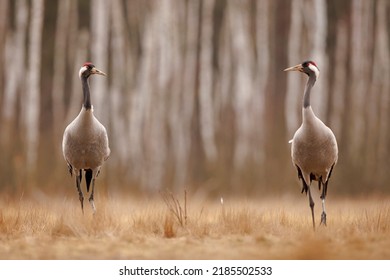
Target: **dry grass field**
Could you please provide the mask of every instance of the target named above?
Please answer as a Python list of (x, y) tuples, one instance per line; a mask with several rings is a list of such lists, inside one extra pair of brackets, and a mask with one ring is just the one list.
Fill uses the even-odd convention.
[[(149, 199), (145, 198), (132, 199), (130, 195), (115, 196), (106, 198), (98, 195), (95, 200), (98, 212), (93, 216), (87, 203), (85, 215), (82, 215), (76, 195), (72, 196), (56, 197), (22, 197), (18, 199), (7, 198), (3, 195), (0, 199), (0, 259), (7, 259), (390, 259), (390, 198), (382, 197), (343, 199), (330, 197), (327, 204), (328, 218), (328, 227), (318, 227), (314, 233), (311, 226), (310, 212), (306, 198), (302, 195), (290, 197), (232, 201), (225, 197), (223, 206), (218, 198), (214, 201), (188, 198), (185, 204), (183, 197), (161, 196)], [(317, 199), (316, 210), (316, 219), (319, 223), (321, 207)], [(181, 209), (173, 210), (179, 205)]]

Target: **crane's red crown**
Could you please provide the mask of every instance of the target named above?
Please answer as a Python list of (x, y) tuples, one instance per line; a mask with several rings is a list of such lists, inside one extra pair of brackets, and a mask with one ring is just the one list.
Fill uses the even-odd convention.
[(310, 64), (316, 67), (317, 68), (318, 68), (317, 64), (313, 61), (306, 61), (302, 63), (303, 68), (304, 67), (308, 67)]
[(94, 66), (92, 62), (86, 62), (82, 65), (85, 66), (90, 67), (94, 67)]

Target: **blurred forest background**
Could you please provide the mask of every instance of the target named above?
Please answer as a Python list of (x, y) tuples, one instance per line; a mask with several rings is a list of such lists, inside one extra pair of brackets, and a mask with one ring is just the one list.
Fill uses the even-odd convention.
[(301, 103), (306, 76), (296, 73), (284, 73), (283, 69), (311, 58), (318, 64), (321, 75), (312, 93), (312, 106), (315, 112), (335, 133), (339, 144), (339, 160), (330, 183), (330, 193), (389, 193), (390, 147), (390, 0), (257, 0), (111, 0), (0, 0), (0, 190), (9, 192), (32, 188), (44, 190), (74, 188), (74, 179), (70, 178), (62, 153), (61, 145), (64, 128), (81, 110), (82, 92), (78, 72), (84, 61), (91, 61), (109, 76), (91, 78), (92, 101), (96, 117), (107, 127), (112, 152), (97, 182), (97, 187), (110, 190), (155, 191), (167, 188), (179, 190), (185, 187), (204, 191), (210, 194), (231, 193), (253, 194), (295, 192), (301, 189), (291, 162), (289, 141), (301, 122)]

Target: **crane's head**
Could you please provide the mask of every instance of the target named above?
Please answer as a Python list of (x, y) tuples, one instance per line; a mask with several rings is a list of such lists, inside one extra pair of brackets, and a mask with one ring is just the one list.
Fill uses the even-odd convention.
[(88, 78), (90, 75), (95, 74), (106, 76), (107, 75), (103, 72), (99, 70), (90, 62), (86, 62), (80, 69), (79, 74), (79, 78), (84, 77)]
[(316, 63), (312, 61), (306, 61), (302, 63), (292, 67), (284, 69), (284, 71), (298, 71), (306, 74), (309, 76), (313, 76), (317, 79), (319, 78), (319, 74), (320, 72)]

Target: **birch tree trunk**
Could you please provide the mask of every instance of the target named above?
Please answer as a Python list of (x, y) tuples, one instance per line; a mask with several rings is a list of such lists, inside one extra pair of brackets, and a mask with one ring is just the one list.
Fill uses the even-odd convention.
[(28, 55), (27, 89), (24, 103), (26, 136), (27, 144), (26, 148), (27, 154), (27, 168), (28, 172), (32, 172), (36, 169), (39, 135), (40, 92), (41, 55), (42, 33), (43, 28), (44, 6), (44, 0), (37, 0), (32, 2), (31, 11), (31, 20), (29, 32), (30, 33)]
[(212, 90), (213, 86), (212, 52), (212, 8), (214, 4), (214, 0), (206, 0), (208, 1), (203, 1), (201, 6), (202, 10), (201, 15), (202, 15), (201, 22), (200, 52), (199, 87), (199, 95), (200, 129), (203, 147), (205, 151), (206, 159), (210, 161), (215, 161), (217, 156), (217, 152), (215, 144), (215, 138), (214, 115), (213, 110), (214, 106)]
[(374, 59), (373, 78), (371, 91), (374, 96), (374, 101), (376, 104), (372, 104), (370, 115), (373, 131), (373, 148), (372, 155), (373, 165), (372, 174), (377, 178), (377, 182), (379, 185), (381, 176), (385, 177), (388, 172), (387, 168), (383, 168), (389, 161), (387, 160), (388, 152), (390, 147), (388, 135), (389, 135), (389, 118), (390, 82), (389, 78), (390, 76), (390, 53), (388, 26), (388, 22), (386, 22), (386, 15), (389, 5), (388, 1), (379, 0), (376, 7), (377, 21), (375, 31), (375, 40)]
[[(388, 172), (386, 167), (390, 165), (390, 129), (389, 125), (390, 113), (390, 79), (386, 78), (382, 78), (380, 106), (379, 110), (380, 114), (379, 133), (379, 141), (377, 149), (378, 159), (380, 164), (378, 177), (382, 180), (380, 183), (387, 184), (387, 176)], [(390, 35), (388, 27), (389, 25), (389, 19), (386, 15), (386, 10), (389, 16), (390, 6), (389, 1), (380, 0), (377, 4), (377, 21), (378, 19), (377, 28), (378, 52), (381, 62), (380, 68), (382, 77), (390, 77)]]
[[(127, 117), (127, 110), (126, 105), (128, 105), (126, 91), (127, 93), (125, 82), (127, 81), (120, 75), (113, 75), (111, 86), (109, 89), (109, 93), (111, 102), (111, 122), (110, 122), (112, 129), (111, 131), (113, 135), (124, 135), (121, 137), (114, 137), (110, 139), (116, 149), (111, 151), (118, 157), (118, 163), (124, 166), (129, 159), (129, 146), (127, 142), (128, 128), (126, 125)], [(126, 77), (131, 77), (131, 72), (127, 71), (126, 67), (127, 63), (126, 47), (124, 34), (125, 34), (124, 26), (126, 21), (123, 17), (123, 8), (122, 4), (119, 0), (111, 1), (111, 19), (112, 23), (111, 28), (112, 32), (111, 45), (112, 54), (111, 55), (113, 63), (112, 72), (126, 73)]]
[(282, 159), (286, 159), (286, 155), (289, 155), (286, 133), (285, 116), (283, 108), (280, 107), (285, 103), (286, 85), (287, 76), (281, 70), (281, 65), (287, 65), (288, 61), (287, 48), (286, 44), (284, 40), (288, 38), (288, 34), (290, 22), (290, 2), (278, 0), (276, 1), (271, 1), (269, 6), (270, 20), (269, 36), (270, 46), (270, 55), (274, 61), (269, 66), (270, 79), (267, 84), (267, 91), (265, 92), (266, 116), (266, 129), (267, 139), (265, 147), (266, 155), (266, 163), (264, 167), (265, 173), (267, 177), (266, 183), (268, 188), (275, 188), (282, 187), (285, 182), (286, 178), (281, 178), (276, 174), (287, 174), (290, 169), (290, 162)]
[[(176, 62), (180, 65), (176, 68), (176, 75), (179, 76), (181, 72), (183, 78), (181, 83), (175, 85), (172, 91), (172, 100), (170, 109), (168, 112), (168, 119), (170, 131), (174, 131), (174, 135), (171, 139), (174, 156), (174, 183), (175, 189), (181, 188), (188, 178), (188, 172), (192, 140), (191, 136), (191, 123), (194, 112), (194, 100), (196, 84), (195, 76), (196, 78), (197, 40), (197, 31), (199, 27), (198, 17), (199, 3), (195, 1), (189, 1), (186, 5), (182, 6), (183, 14), (186, 15), (184, 28), (186, 36), (183, 39), (185, 47), (183, 54), (183, 58)], [(181, 122), (177, 123), (178, 116), (181, 116)], [(189, 97), (183, 99), (183, 93)], [(182, 65), (183, 69), (178, 68)]]
[[(287, 75), (287, 87), (285, 107), (286, 121), (289, 139), (292, 138), (294, 133), (298, 128), (302, 120), (302, 94), (303, 90), (302, 83), (295, 75)], [(291, 9), (291, 21), (289, 33), (288, 50), (288, 63), (285, 67), (289, 67), (300, 63), (297, 58), (301, 57), (301, 52), (300, 52), (302, 37), (302, 9), (303, 1), (297, 0), (292, 2)]]
[(269, 36), (269, 22), (268, 11), (269, 1), (262, 1), (257, 3), (256, 14), (256, 38), (257, 64), (257, 68), (254, 97), (254, 104), (256, 104), (257, 110), (257, 114), (255, 114), (255, 121), (254, 126), (252, 129), (257, 132), (257, 136), (255, 138), (258, 142), (254, 144), (253, 149), (257, 158), (257, 162), (259, 166), (264, 166), (265, 162), (265, 142), (266, 136), (263, 132), (263, 129), (259, 129), (259, 127), (264, 128), (266, 127), (265, 118), (265, 94), (268, 79), (269, 79), (268, 67), (270, 62), (270, 58), (269, 43), (267, 39)]
[(234, 168), (241, 168), (250, 156), (250, 141), (252, 137), (251, 132), (255, 126), (252, 125), (253, 117), (253, 112), (251, 108), (255, 88), (254, 83), (255, 79), (252, 75), (254, 69), (253, 65), (253, 48), (251, 48), (250, 33), (250, 21), (249, 6), (247, 1), (240, 1), (242, 2), (232, 3), (228, 10), (228, 17), (230, 21), (230, 26), (231, 33), (235, 35), (232, 44), (232, 50), (235, 63), (235, 77), (233, 91), (233, 103), (236, 119), (235, 121), (236, 133), (235, 137)]
[[(91, 5), (91, 21), (90, 25), (91, 31), (91, 40), (89, 46), (90, 46), (92, 62), (100, 69), (103, 71), (107, 71), (109, 58), (109, 31), (110, 27), (109, 22), (109, 18), (111, 6), (110, 1), (100, 0), (95, 0)], [(105, 106), (105, 104), (109, 104), (107, 91), (108, 77), (105, 78), (101, 77), (100, 78), (94, 79), (90, 81), (92, 94), (92, 103), (96, 109), (95, 114), (100, 121), (104, 124), (108, 124), (109, 106)]]
[[(8, 11), (9, 3), (7, 0), (0, 0), (0, 54), (4, 54), (6, 38), (7, 34), (8, 23), (9, 15), (8, 17), (9, 9)], [(0, 74), (0, 90), (0, 103), (0, 108), (2, 108), (3, 91), (4, 87), (4, 76)], [(5, 68), (5, 59), (4, 55), (0, 55), (0, 72), (4, 74)]]
[[(24, 88), (25, 83), (22, 75), (19, 75), (21, 65), (25, 65), (25, 50), (27, 29), (28, 17), (28, 7), (25, 0), (18, 0), (16, 3), (16, 8), (17, 12), (16, 17), (16, 29), (14, 33), (9, 33), (6, 38), (5, 47), (5, 63), (8, 67), (4, 73), (5, 77), (5, 86), (2, 113), (2, 124), (6, 125), (16, 120), (16, 101), (19, 94)], [(1, 134), (7, 139), (10, 139), (11, 131), (7, 130)]]
[(313, 5), (314, 12), (314, 16), (308, 18), (312, 19), (311, 26), (313, 26), (313, 30), (311, 32), (313, 35), (312, 42), (313, 40), (311, 55), (312, 59), (316, 62), (319, 67), (321, 71), (321, 76), (319, 82), (316, 83), (315, 92), (312, 96), (312, 105), (315, 109), (316, 114), (320, 119), (324, 119), (327, 109), (327, 97), (328, 89), (326, 81), (329, 79), (327, 78), (328, 72), (328, 66), (326, 62), (326, 51), (327, 29), (327, 20), (326, 13), (327, 9), (326, 7), (327, 3), (326, 0), (314, 0)]
[(334, 97), (332, 106), (332, 115), (330, 120), (329, 125), (332, 129), (335, 135), (339, 135), (337, 139), (339, 144), (342, 142), (342, 125), (340, 120), (342, 119), (345, 107), (344, 100), (343, 96), (344, 96), (346, 89), (346, 70), (345, 66), (348, 55), (347, 40), (348, 33), (347, 32), (347, 27), (345, 22), (340, 22), (340, 23), (337, 29), (336, 39), (335, 56), (335, 60), (337, 63), (337, 67), (334, 67), (334, 83), (332, 89)]
[(68, 34), (70, 17), (71, 1), (69, 0), (64, 0), (58, 2), (57, 23), (55, 38), (54, 57), (54, 72), (52, 92), (53, 103), (54, 133), (54, 139), (58, 139), (62, 136), (63, 130), (61, 124), (65, 118), (64, 96), (66, 87), (66, 64)]
[(352, 2), (352, 48), (350, 53), (352, 69), (352, 81), (351, 90), (353, 94), (352, 102), (350, 106), (354, 113), (353, 122), (350, 124), (351, 128), (351, 134), (355, 136), (351, 138), (350, 146), (349, 144), (347, 148), (351, 157), (353, 162), (361, 165), (365, 142), (365, 114), (363, 113), (365, 110), (365, 96), (368, 94), (371, 74), (371, 68), (370, 66), (373, 62), (371, 55), (374, 39), (368, 39), (369, 34), (375, 34), (372, 32), (373, 26), (373, 1), (368, 1), (356, 0)]

